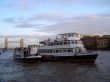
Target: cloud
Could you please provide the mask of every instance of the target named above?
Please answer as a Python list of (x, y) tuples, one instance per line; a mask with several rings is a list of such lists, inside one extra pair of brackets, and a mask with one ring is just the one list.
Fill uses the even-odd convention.
[(21, 18), (7, 18), (3, 19), (4, 22), (13, 24), (15, 26), (13, 27), (20, 28), (37, 28), (41, 27), (41, 28), (46, 26), (49, 25), (53, 24), (59, 21), (63, 21), (65, 18), (65, 16), (63, 14), (59, 13), (43, 13), (45, 14), (40, 14), (29, 16), (31, 17)]
[(72, 4), (70, 5), (77, 4), (86, 5), (99, 6), (110, 6), (110, 0), (31, 0), (31, 3), (30, 0), (22, 0), (20, 1), (24, 4), (25, 2), (25, 5), (30, 2), (30, 4), (33, 4), (33, 2), (35, 6), (37, 3), (37, 6), (40, 6), (38, 4), (45, 4), (52, 3), (62, 5), (67, 5), (65, 4), (69, 5)]
[[(33, 0), (31, 1), (35, 3), (33, 4), (36, 5), (37, 4), (38, 5), (37, 3), (41, 4), (45, 4), (52, 3), (62, 5), (71, 5), (78, 4), (83, 5), (96, 6), (101, 6), (99, 7), (103, 6), (107, 6), (106, 7), (110, 6), (110, 0), (35, 0), (37, 1)], [(31, 0), (26, 0), (29, 1)]]
[(43, 25), (44, 24), (39, 24), (29, 23), (25, 22), (27, 23), (19, 23), (14, 26), (14, 27), (19, 28), (31, 28), (42, 27)]
[(98, 6), (107, 6), (105, 7), (110, 6), (110, 0), (90, 0), (92, 1), (86, 0), (80, 0), (81, 4), (87, 5)]
[(75, 4), (80, 5), (84, 6), (83, 5), (91, 6), (95, 7), (93, 6), (102, 7), (110, 7), (110, 0), (18, 0), (16, 1), (12, 1), (14, 2), (8, 1), (6, 1), (4, 5), (0, 5), (4, 7), (5, 6), (7, 8), (11, 8), (9, 7), (14, 8), (16, 8), (21, 10), (22, 9), (26, 10), (36, 8), (45, 7), (50, 5), (51, 7), (51, 4), (55, 4), (53, 6), (57, 5), (58, 6), (63, 6), (61, 5), (66, 6), (77, 5)]
[(2, 20), (8, 23), (15, 23), (16, 21), (12, 18), (6, 18), (4, 19)]
[[(110, 6), (110, 0), (52, 0), (55, 2), (61, 4), (65, 4), (63, 5), (68, 4), (72, 4), (70, 5), (75, 4), (87, 5), (91, 6), (89, 5), (94, 6)], [(49, 0), (49, 1), (50, 1), (51, 0)]]
[[(29, 20), (24, 18), (22, 19), (29, 22), (27, 22), (24, 24), (24, 23), (22, 23), (23, 25), (14, 27), (17, 28), (34, 28), (32, 33), (31, 33), (27, 35), (5, 35), (7, 36), (0, 35), (0, 38), (24, 38), (26, 42), (26, 45), (31, 44), (38, 43), (39, 41), (47, 39), (48, 37), (52, 37), (53, 39), (53, 35), (64, 33), (72, 32), (84, 34), (110, 34), (110, 16), (109, 12), (108, 14), (104, 13), (106, 14), (102, 13), (104, 14), (88, 15), (78, 16), (76, 17), (72, 16), (67, 18), (63, 17), (60, 17), (64, 19), (60, 20), (58, 19), (57, 21), (56, 19), (54, 20), (58, 22), (55, 23), (50, 25), (44, 25), (44, 27), (42, 28), (37, 28), (40, 26), (36, 24), (39, 24), (37, 23), (31, 24), (32, 20), (31, 21), (28, 21)], [(50, 18), (48, 19), (48, 17), (46, 18), (39, 18), (40, 20), (43, 19), (41, 20), (50, 20)], [(20, 25), (17, 22), (13, 24), (18, 25)], [(54, 18), (54, 14), (53, 16), (50, 16)], [(38, 19), (33, 20), (35, 21)], [(52, 20), (54, 21), (53, 18)], [(27, 24), (26, 23), (28, 23), (30, 24)], [(21, 22), (19, 23), (21, 24)]]
[[(27, 18), (22, 18), (18, 19), (20, 18), (15, 19), (16, 21), (16, 23), (14, 23), (14, 27), (17, 28), (32, 28), (36, 29), (33, 31), (37, 33), (35, 34), (43, 35), (43, 34), (45, 35), (46, 33), (50, 35), (53, 34), (59, 33), (70, 32), (86, 33), (99, 33), (103, 34), (108, 33), (110, 34), (110, 26), (109, 28), (110, 24), (110, 16), (109, 12), (107, 15), (106, 13), (93, 15), (89, 15), (77, 16), (75, 17), (71, 15), (64, 14), (58, 13), (60, 14), (56, 13), (46, 13), (44, 14), (39, 14), (31, 16)], [(46, 22), (43, 22), (44, 21)]]
[(29, 4), (29, 1), (31, 0), (18, 0), (20, 5), (21, 5), (22, 8), (27, 8)]
[(46, 13), (42, 14), (32, 15), (34, 16), (28, 19), (31, 20), (42, 20), (51, 21), (55, 21), (62, 20), (64, 16), (64, 14), (60, 13), (51, 12), (53, 13), (49, 12), (51, 13)]
[(91, 34), (95, 33), (106, 34), (104, 33), (108, 34), (106, 33), (110, 34), (110, 26), (109, 28), (110, 24), (110, 21), (109, 23), (110, 19), (110, 16), (105, 14), (101, 14), (99, 15), (85, 16), (86, 17), (83, 16), (70, 18), (70, 20), (62, 22), (59, 22), (56, 24), (45, 27), (46, 28), (40, 31), (43, 31), (49, 33), (60, 33), (71, 32), (86, 33), (90, 33), (88, 34), (92, 33)]

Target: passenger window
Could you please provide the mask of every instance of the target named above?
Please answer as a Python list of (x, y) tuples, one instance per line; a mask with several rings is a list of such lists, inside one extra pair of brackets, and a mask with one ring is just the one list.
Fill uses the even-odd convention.
[(53, 43), (49, 44), (52, 46), (53, 46)]
[(56, 50), (56, 53), (58, 53), (58, 50)]
[(70, 41), (68, 41), (68, 44), (70, 44)]
[(52, 53), (52, 50), (50, 50), (50, 53)]
[(66, 52), (66, 50), (63, 50), (63, 52)]
[(56, 44), (59, 45), (58, 41)]
[(71, 41), (72, 44), (74, 44), (74, 41)]
[(60, 54), (62, 51), (63, 50), (59, 50)]
[(65, 40), (64, 44), (66, 45), (67, 43)]
[(57, 45), (57, 43), (54, 43), (54, 45)]
[(60, 45), (63, 45), (63, 42), (60, 42)]
[(70, 48), (69, 50), (68, 48), (68, 52), (71, 52)]
[(79, 41), (75, 40), (75, 44), (78, 44), (78, 42)]

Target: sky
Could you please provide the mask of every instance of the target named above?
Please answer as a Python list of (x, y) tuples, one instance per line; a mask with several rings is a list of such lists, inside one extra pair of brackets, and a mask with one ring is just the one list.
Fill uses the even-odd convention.
[(84, 34), (110, 34), (110, 0), (0, 0), (0, 36), (1, 38), (8, 37), (14, 38), (16, 37), (35, 38), (39, 39), (43, 39), (48, 36), (58, 34), (72, 32)]

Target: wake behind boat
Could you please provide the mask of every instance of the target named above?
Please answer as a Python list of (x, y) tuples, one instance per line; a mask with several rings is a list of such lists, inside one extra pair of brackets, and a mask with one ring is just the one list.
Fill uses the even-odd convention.
[[(47, 38), (49, 39), (42, 41), (39, 42), (40, 46), (33, 45), (33, 46), (25, 48), (26, 49), (21, 49), (21, 47), (19, 51), (15, 49), (14, 58), (17, 59), (30, 60), (51, 61), (84, 61), (88, 62), (89, 61), (94, 62), (98, 55), (97, 53), (89, 52), (86, 50), (81, 40), (80, 39), (80, 35), (76, 33), (66, 33), (62, 34), (59, 34), (55, 39), (51, 39)], [(17, 57), (18, 56), (20, 57)]]

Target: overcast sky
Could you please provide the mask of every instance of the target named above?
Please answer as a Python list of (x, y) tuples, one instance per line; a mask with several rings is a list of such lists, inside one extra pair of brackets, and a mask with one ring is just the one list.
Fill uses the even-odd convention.
[(61, 33), (73, 32), (89, 34), (110, 34), (110, 0), (1, 0), (0, 3), (0, 33), (1, 37), (7, 36), (10, 35), (14, 35), (14, 37), (18, 36), (19, 34), (20, 36), (24, 35), (24, 37), (38, 37), (51, 35)]

